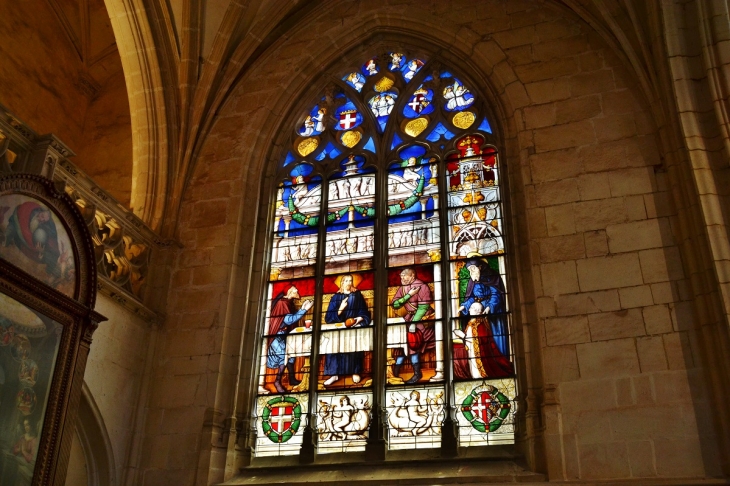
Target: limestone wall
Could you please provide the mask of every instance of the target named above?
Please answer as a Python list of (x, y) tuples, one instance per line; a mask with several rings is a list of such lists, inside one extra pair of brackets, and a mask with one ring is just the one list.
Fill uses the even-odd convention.
[(570, 480), (709, 477), (722, 473), (693, 310), (692, 272), (677, 243), (685, 238), (678, 221), (676, 181), (665, 161), (666, 151), (655, 110), (627, 62), (603, 37), (566, 11), (548, 2), (493, 0), (474, 6), (474, 2), (332, 2), (301, 19), (289, 34), (268, 48), (238, 83), (202, 147), (179, 214), (178, 238), (184, 246), (173, 262), (166, 320), (157, 345), (142, 464), (143, 484), (214, 484), (235, 473), (244, 460), (229, 439), (230, 417), (236, 416), (247, 426), (255, 327), (262, 295), (267, 207), (268, 164), (278, 163), (281, 130), (289, 130), (303, 106), (300, 97), (313, 97), (323, 83), (321, 71), (358, 62), (374, 49), (403, 42), (437, 54), (480, 84), (473, 89), (493, 100), (495, 133), (503, 138), (502, 154), (508, 173), (510, 238), (518, 252), (510, 262), (514, 294), (519, 303), (514, 322), (524, 358), (519, 365), (526, 407), (520, 446), (532, 469), (546, 472), (551, 480)]
[[(135, 484), (136, 467), (139, 460), (140, 445), (136, 442), (141, 435), (138, 430), (144, 426), (146, 400), (149, 386), (156, 386), (145, 379), (151, 364), (150, 347), (154, 345), (154, 332), (148, 324), (100, 293), (97, 297), (96, 310), (109, 319), (95, 331), (84, 379), (93, 400), (101, 416), (108, 438), (114, 463), (115, 484)], [(98, 441), (93, 447), (104, 447)]]

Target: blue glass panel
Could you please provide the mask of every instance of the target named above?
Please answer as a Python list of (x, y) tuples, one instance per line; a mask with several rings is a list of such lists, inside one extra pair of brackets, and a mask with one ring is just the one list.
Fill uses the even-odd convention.
[(357, 127), (362, 124), (363, 118), (352, 101), (343, 96), (337, 98), (345, 98), (346, 102), (335, 110), (335, 130), (349, 130)]
[[(366, 228), (374, 226), (375, 221), (374, 216), (364, 215), (359, 212), (360, 209), (369, 209), (370, 205), (362, 206), (358, 206), (351, 216), (351, 219), (344, 219), (343, 222), (336, 222), (327, 225), (326, 230), (328, 232), (342, 232), (350, 227), (359, 228)], [(344, 218), (350, 218), (350, 214), (347, 212)]]
[(316, 158), (317, 161), (322, 161), (325, 157), (334, 158), (340, 155), (340, 151), (336, 149), (330, 141), (325, 148)]
[(290, 152), (288, 152), (283, 165), (286, 166), (293, 162), (295, 159), (294, 155)]
[(366, 81), (364, 76), (360, 73), (356, 72), (353, 72), (342, 78), (345, 82), (359, 92), (361, 91)]
[(433, 90), (425, 89), (421, 85), (413, 94), (404, 108), (403, 115), (408, 118), (416, 118), (422, 115), (428, 114), (434, 111), (433, 100)]
[(393, 141), (390, 149), (392, 150), (396, 147), (402, 143), (402, 141), (398, 134), (394, 134), (393, 139)]
[(440, 73), (440, 78), (449, 78), (454, 76), (450, 73), (451, 72), (446, 71), (444, 71)]
[(451, 132), (447, 129), (444, 126), (444, 130), (442, 134), (445, 139), (447, 140), (451, 140), (455, 135), (455, 134)]
[(399, 152), (399, 156), (404, 162), (412, 157), (419, 158), (423, 156), (426, 152), (426, 148), (420, 145), (412, 145), (406, 148), (405, 148)]
[(406, 63), (401, 70), (405, 79), (407, 83), (418, 73), (424, 64), (424, 62), (417, 59), (413, 59)]
[[(293, 220), (289, 223), (288, 230), (283, 220), (280, 220), (278, 227), (276, 229), (276, 236), (281, 237), (287, 236), (288, 237), (292, 237), (310, 235), (316, 235), (318, 231), (317, 227), (312, 227)], [(288, 201), (290, 197), (293, 197), (294, 190), (285, 194), (285, 200)], [(303, 185), (305, 191), (310, 191), (312, 188)]]
[(440, 122), (434, 129), (426, 138), (428, 141), (435, 142), (439, 140), (443, 136), (447, 140), (452, 139), (455, 135), (451, 132)]
[(330, 143), (328, 143), (328, 145), (326, 149), (325, 149), (328, 153), (329, 158), (333, 158), (333, 159), (340, 155), (341, 152)]
[(482, 122), (478, 128), (478, 130), (480, 130), (488, 133), (492, 133), (492, 130), (490, 125), (486, 117), (485, 117)]
[(297, 130), (298, 134), (305, 137), (319, 135), (326, 129), (324, 123), (326, 112), (326, 108), (320, 108), (319, 105), (316, 105), (310, 112), (301, 126)]
[(466, 109), (474, 103), (475, 99), (468, 89), (463, 84), (460, 80), (453, 78), (453, 82), (445, 87), (443, 91), (443, 97), (447, 102), (445, 108), (448, 111), (460, 111)]
[(313, 166), (306, 164), (301, 164), (296, 166), (291, 170), (290, 175), (294, 180), (298, 177), (306, 177), (310, 175), (313, 171)]
[(365, 145), (363, 149), (371, 151), (373, 153), (377, 152), (376, 151), (374, 143), (372, 136)]

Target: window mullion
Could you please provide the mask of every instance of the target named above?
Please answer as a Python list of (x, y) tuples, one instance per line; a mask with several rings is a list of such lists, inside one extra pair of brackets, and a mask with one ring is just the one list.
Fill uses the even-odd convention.
[(458, 428), (456, 418), (456, 408), (453, 393), (453, 351), (451, 343), (452, 335), (451, 329), (452, 321), (451, 288), (452, 288), (450, 264), (451, 257), (450, 250), (450, 236), (448, 198), (448, 182), (446, 174), (446, 162), (442, 159), (439, 163), (439, 221), (440, 227), (442, 291), (441, 299), (443, 312), (441, 325), (443, 330), (443, 347), (445, 395), (445, 416), (442, 428), (442, 455), (450, 457), (456, 456), (458, 451)]
[[(513, 338), (509, 334), (509, 308), (506, 290), (501, 202), (492, 186), (498, 186), (496, 159), (482, 149), (493, 137), (486, 119), (475, 129), (483, 109), (461, 81), (435, 61), (425, 64), (394, 50), (371, 59), (334, 85), (300, 123), (294, 145), (303, 159), (291, 168), (276, 206), (283, 230), (294, 218), (296, 233), (279, 235), (284, 249), (275, 244), (276, 274), (272, 271), (268, 290), (269, 308), (278, 305), (275, 321), (266, 316), (268, 343), (260, 347), (273, 360), (261, 372), (256, 420), (266, 435), (260, 443), (262, 455), (299, 455), (300, 463), (315, 463), (318, 454), (363, 451), (370, 462), (384, 460), (388, 450), (407, 456), (410, 449), (432, 449), (434, 455), (455, 457), (460, 446), (514, 443), (515, 393)], [(280, 358), (285, 333), (300, 368), (311, 338), (307, 383), (300, 385), (294, 371), (288, 370), (287, 397), (282, 395)], [(308, 291), (301, 297), (313, 319), (294, 329), (297, 294), (293, 293), (279, 306), (282, 287), (298, 285)], [(315, 222), (316, 203), (315, 180), (321, 181), (319, 220)], [(420, 133), (403, 125), (420, 119)], [(296, 434), (302, 422), (306, 404), (306, 426)], [(283, 167), (297, 159), (289, 153)], [(469, 301), (468, 312), (455, 308)], [(333, 222), (327, 222), (327, 212), (332, 210)], [(270, 382), (277, 365), (277, 382)], [(478, 307), (489, 297), (489, 306)], [(444, 157), (451, 150), (455, 159)]]
[(377, 244), (373, 256), (376, 282), (375, 289), (374, 310), (375, 324), (374, 328), (372, 369), (373, 383), (373, 418), (371, 423), (366, 451), (370, 459), (384, 459), (387, 448), (387, 418), (385, 408), (385, 388), (386, 328), (387, 312), (385, 304), (387, 297), (387, 172), (383, 168), (387, 165), (382, 161), (383, 152), (380, 152), (376, 173), (376, 195), (375, 199), (376, 217), (374, 232)]
[(319, 374), (319, 363), (320, 359), (319, 350), (322, 316), (322, 299), (325, 261), (327, 213), (329, 194), (328, 186), (329, 180), (323, 177), (321, 184), (321, 204), (317, 244), (317, 258), (315, 266), (315, 289), (313, 311), (312, 342), (310, 353), (309, 388), (308, 392), (309, 402), (307, 426), (305, 432), (304, 439), (300, 453), (300, 462), (307, 463), (314, 462), (318, 445), (318, 435), (316, 431), (317, 410), (316, 406)]

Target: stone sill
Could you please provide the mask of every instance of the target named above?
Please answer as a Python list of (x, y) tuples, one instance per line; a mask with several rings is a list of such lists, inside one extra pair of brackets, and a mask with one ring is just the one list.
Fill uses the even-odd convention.
[(495, 483), (538, 483), (547, 481), (545, 475), (532, 472), (515, 457), (513, 446), (497, 447), (492, 446), (478, 451), (482, 457), (465, 457), (445, 459), (437, 455), (439, 451), (430, 450), (425, 454), (411, 450), (389, 452), (385, 461), (367, 462), (364, 453), (346, 453), (348, 462), (344, 462), (345, 454), (318, 455), (316, 464), (298, 464), (295, 456), (293, 461), (282, 464), (282, 458), (276, 458), (276, 466), (270, 461), (257, 460), (250, 466), (242, 470), (240, 475), (222, 484), (229, 485), (300, 485), (316, 483), (321, 486), (338, 485), (349, 483), (360, 485), (436, 484)]
[[(301, 461), (299, 456), (269, 457), (253, 457), (249, 466), (241, 469), (241, 474), (251, 470), (278, 469), (285, 467), (314, 467), (323, 466), (327, 467), (336, 466), (340, 467), (355, 466), (365, 464), (394, 464), (399, 463), (406, 466), (421, 461), (438, 462), (446, 460), (442, 455), (440, 448), (424, 448), (422, 449), (407, 449), (386, 451), (384, 460), (370, 459), (366, 451), (341, 453), (318, 454), (314, 463), (306, 463)], [(447, 461), (480, 460), (503, 460), (518, 461), (521, 457), (517, 450), (515, 445), (493, 445), (481, 447), (476, 446), (459, 448), (459, 456)]]
[[(317, 484), (321, 486), (339, 486), (344, 484), (361, 485), (429, 485), (458, 484), (464, 486), (473, 486), (487, 484), (543, 484), (549, 481), (546, 475), (529, 471), (516, 461), (454, 459), (440, 461), (411, 461), (407, 462), (359, 463), (339, 464), (334, 468), (330, 465), (300, 465), (296, 467), (250, 467), (243, 470), (241, 475), (218, 486), (251, 485), (261, 486), (272, 485), (296, 485)], [(619, 480), (588, 480), (552, 481), (555, 483), (569, 485), (624, 486), (672, 486), (676, 485), (699, 486), (730, 485), (730, 480), (718, 478), (632, 478)]]

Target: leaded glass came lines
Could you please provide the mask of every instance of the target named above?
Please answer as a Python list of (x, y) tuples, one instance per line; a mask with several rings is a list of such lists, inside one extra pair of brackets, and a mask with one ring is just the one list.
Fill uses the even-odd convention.
[(449, 411), (455, 410), (460, 446), (514, 443), (517, 388), (509, 300), (499, 158), (484, 105), (465, 78), (458, 78), (438, 63), (397, 48), (375, 56), (339, 74), (336, 81), (301, 114), (279, 169), (273, 207), (272, 241), (265, 311), (262, 317), (256, 418), (256, 456), (297, 455), (301, 449), (303, 432), (310, 422), (321, 454), (365, 450), (381, 409), (389, 449), (440, 448)]

